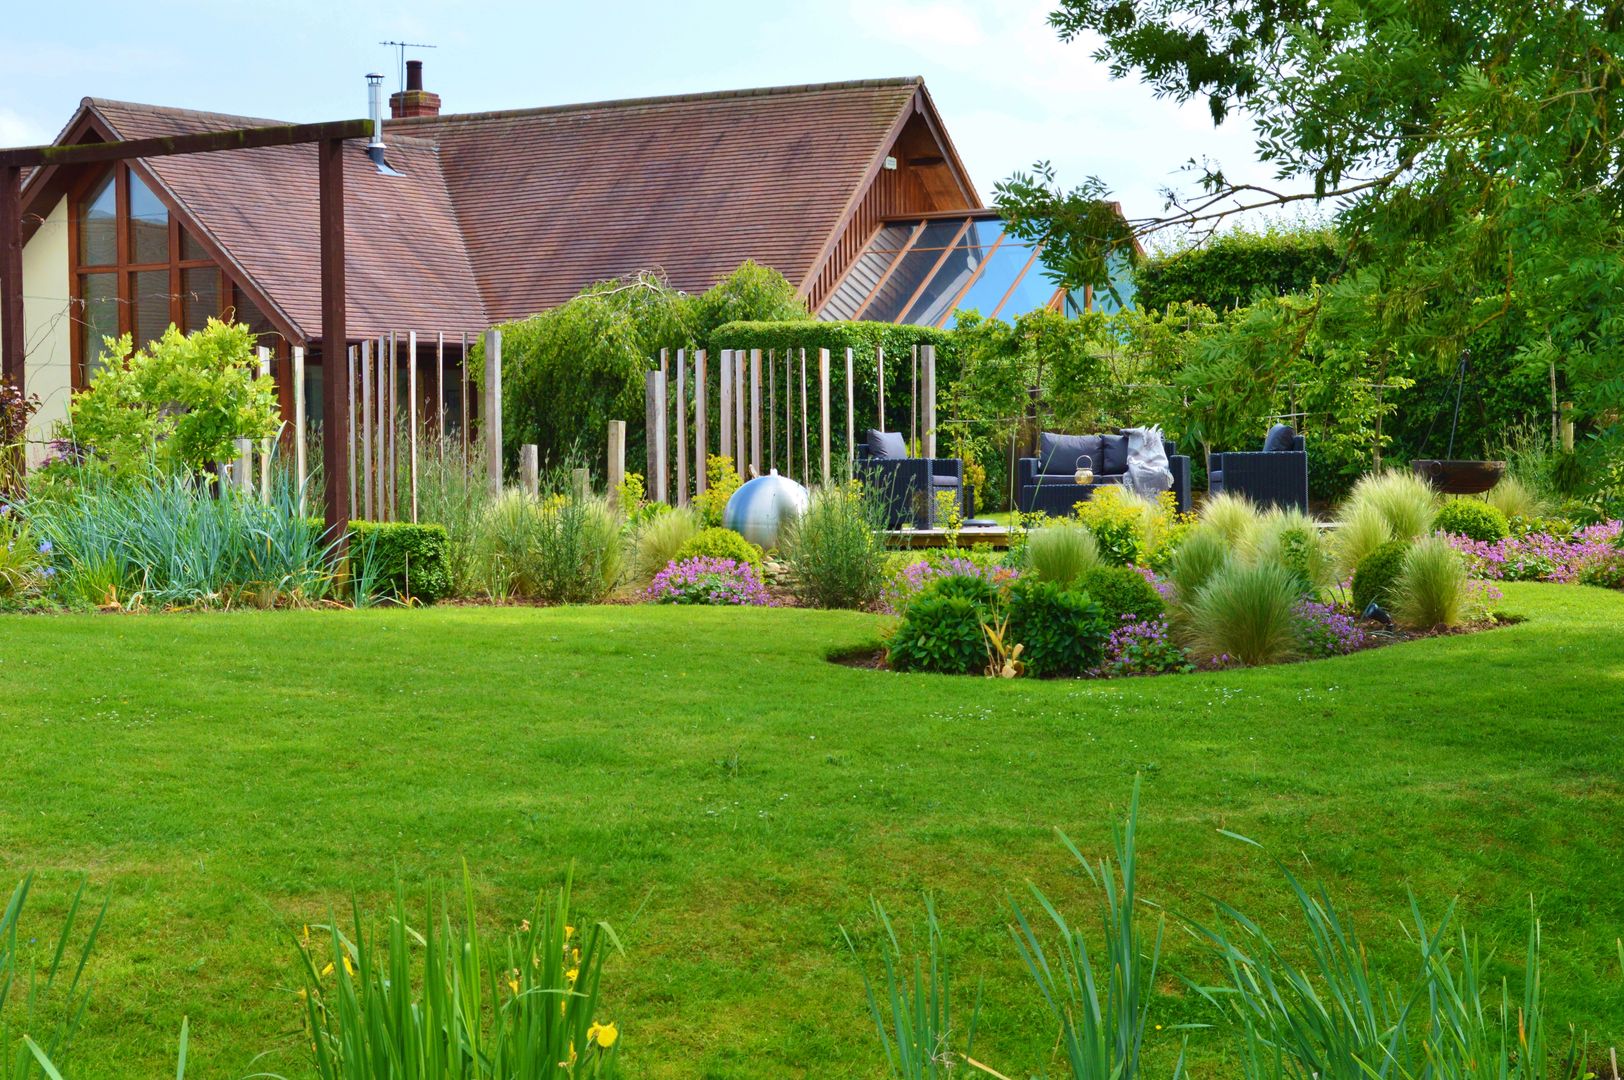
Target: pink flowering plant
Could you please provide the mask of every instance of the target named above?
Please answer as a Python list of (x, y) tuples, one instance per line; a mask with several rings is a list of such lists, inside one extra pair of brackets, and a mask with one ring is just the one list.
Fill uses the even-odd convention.
[(1187, 652), (1175, 641), (1166, 618), (1143, 620), (1125, 614), (1120, 624), (1110, 635), (1105, 645), (1105, 657), (1100, 673), (1109, 676), (1150, 675), (1173, 672), (1191, 672), (1196, 668)]
[(943, 559), (921, 560), (909, 563), (889, 576), (882, 590), (880, 604), (887, 613), (899, 614), (929, 585), (940, 578), (962, 576), (982, 578), (1001, 588), (1006, 587), (1020, 576), (1019, 571), (999, 565), (984, 565), (966, 557), (952, 557)]
[(1460, 535), (1448, 535), (1448, 542), (1465, 556), (1469, 572), (1473, 577), (1491, 580), (1598, 584), (1609, 587), (1624, 588), (1624, 522), (1614, 520), (1579, 528), (1566, 537), (1547, 532), (1530, 533), (1493, 542), (1475, 541)]
[(774, 601), (751, 565), (733, 559), (712, 557), (695, 557), (669, 563), (655, 577), (646, 591), (646, 598), (656, 603), (733, 606), (774, 606)]
[(1294, 610), (1298, 653), (1307, 658), (1320, 658), (1349, 654), (1365, 646), (1366, 636), (1351, 611), (1337, 605), (1324, 603), (1304, 598), (1298, 602)]

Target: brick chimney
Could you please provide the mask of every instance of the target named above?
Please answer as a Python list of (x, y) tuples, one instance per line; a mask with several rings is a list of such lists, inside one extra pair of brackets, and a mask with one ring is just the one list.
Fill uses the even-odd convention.
[(422, 60), (406, 60), (406, 88), (390, 96), (391, 117), (395, 119), (440, 115), (441, 99), (439, 95), (423, 90)]

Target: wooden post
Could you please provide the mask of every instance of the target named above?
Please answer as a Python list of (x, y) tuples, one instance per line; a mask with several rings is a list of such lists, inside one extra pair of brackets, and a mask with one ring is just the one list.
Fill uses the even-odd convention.
[(368, 340), (361, 344), (361, 357), (362, 455), (361, 468), (363, 479), (362, 520), (374, 520), (374, 458), (372, 449), (374, 421), (372, 382), (373, 367), (372, 342)]
[(785, 405), (786, 475), (794, 476), (794, 443), (792, 369), (793, 363), (792, 350), (786, 349), (785, 364)]
[(3, 361), (0, 371), (5, 381), (20, 391), (26, 387), (25, 361), (26, 337), (25, 331), (21, 197), (21, 167), (8, 165), (0, 168), (0, 357)]
[(919, 350), (917, 344), (911, 348), (911, 385), (909, 454), (914, 454), (918, 445), (919, 389)]
[(877, 398), (877, 412), (878, 430), (885, 431), (885, 391), (884, 358), (883, 347), (876, 347)]
[[(348, 405), (347, 416), (351, 436), (347, 441), (346, 449), (349, 461), (365, 460), (358, 451), (359, 431), (356, 423), (358, 386), (357, 373), (358, 347), (346, 348), (348, 375)], [(352, 467), (349, 477), (349, 518), (353, 519), (357, 517), (357, 475)]]
[(292, 383), (294, 406), (294, 481), (296, 486), (297, 514), (302, 519), (306, 516), (307, 446), (306, 442), (307, 410), (305, 387), (304, 351), (302, 346), (294, 346), (291, 351)]
[(407, 356), (408, 388), (408, 436), (410, 513), (412, 524), (418, 524), (418, 394), (417, 371), (417, 333), (409, 330)]
[[(272, 439), (266, 438), (261, 440), (259, 448), (259, 485), (262, 504), (270, 505), (270, 480)], [(270, 348), (260, 345), (257, 350), (259, 365), (260, 378), (270, 377), (271, 372)]]
[(437, 332), (435, 385), (436, 391), (435, 431), (442, 457), (446, 436), (444, 385), (445, 372), (444, 353), (444, 331)]
[(377, 408), (374, 430), (376, 453), (375, 501), (373, 507), (376, 520), (389, 521), (392, 500), (389, 482), (388, 457), (388, 403), (389, 399), (387, 383), (388, 368), (386, 356), (385, 339), (380, 335), (375, 356), (376, 368), (374, 380)]
[(646, 375), (645, 385), (646, 399), (648, 467), (647, 490), (650, 498), (661, 503), (668, 502), (667, 461), (667, 402), (665, 390), (665, 373), (651, 370)]
[(803, 481), (810, 485), (812, 467), (810, 452), (809, 434), (807, 370), (806, 351), (802, 347), (799, 351), (801, 383), (801, 429), (802, 439)]
[(736, 350), (734, 358), (734, 413), (733, 417), (734, 433), (735, 467), (741, 478), (749, 479), (748, 468), (748, 451), (745, 426), (746, 394), (746, 367), (747, 353), (743, 350)]
[(606, 475), (609, 492), (612, 498), (624, 482), (625, 474), (625, 460), (626, 426), (625, 421), (611, 419), (608, 423)]
[(521, 489), (531, 497), (539, 497), (539, 450), (537, 444), (523, 444), (520, 448), (519, 462)]
[(855, 465), (854, 357), (852, 348), (848, 347), (845, 356), (846, 363), (845, 372), (846, 394), (848, 476), (854, 474)]
[(721, 353), (719, 385), (720, 456), (729, 458), (733, 457), (733, 443), (732, 420), (733, 378), (734, 352), (725, 348)]
[(502, 457), (502, 389), (501, 332), (494, 328), (487, 331), (485, 336), (486, 392), (482, 421), (485, 436), (488, 484), (493, 494), (501, 494), (503, 480)]
[(937, 455), (937, 406), (935, 354), (935, 345), (924, 345), (921, 350), (925, 389), (924, 414), (924, 423), (925, 457), (934, 459)]
[(582, 466), (571, 470), (572, 490), (577, 501), (584, 501), (591, 496), (590, 471)]
[(769, 468), (776, 473), (777, 467), (776, 450), (777, 436), (776, 379), (776, 349), (768, 351), (768, 370), (767, 374), (769, 430)]
[(346, 488), (351, 488), (352, 462), (347, 447), (346, 415), (341, 407), (347, 343), (344, 261), (344, 210), (342, 165), (345, 145), (341, 139), (325, 139), (318, 145), (320, 238), (323, 380), (324, 395), (323, 456), (326, 520), (331, 539), (341, 536), (348, 523), (344, 502)]
[(752, 475), (762, 476), (761, 387), (761, 349), (751, 349), (750, 354), (750, 414), (749, 418), (750, 440), (750, 464)]
[(689, 485), (687, 431), (687, 390), (686, 371), (687, 363), (686, 350), (679, 348), (676, 354), (676, 502), (679, 507), (689, 505)]
[(465, 459), (470, 445), (470, 417), (469, 413), (471, 381), (469, 370), (469, 354), (468, 335), (465, 330), (461, 336), (460, 370), (461, 368), (460, 385), (461, 389), (460, 400), (461, 427), (460, 433)]
[(695, 359), (696, 390), (695, 395), (695, 492), (702, 495), (706, 490), (708, 474), (707, 387), (707, 350), (698, 350)]
[(232, 482), (239, 492), (246, 495), (253, 492), (251, 472), (252, 440), (240, 437), (233, 440), (237, 455), (233, 463), (232, 472)]
[(830, 373), (830, 351), (826, 348), (819, 348), (819, 355), (821, 482), (826, 485), (831, 481), (831, 431), (830, 416), (831, 396)]
[(1561, 407), (1561, 447), (1564, 452), (1570, 454), (1574, 452), (1575, 438), (1575, 426), (1572, 416), (1574, 408), (1574, 402), (1562, 402)]

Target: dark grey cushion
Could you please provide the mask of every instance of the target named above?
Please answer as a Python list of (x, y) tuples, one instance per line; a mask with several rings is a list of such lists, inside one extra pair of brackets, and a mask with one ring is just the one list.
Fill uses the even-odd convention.
[(1103, 464), (1096, 463), (1096, 470), (1112, 475), (1124, 474), (1127, 468), (1128, 448), (1128, 436), (1117, 434), (1115, 435), (1105, 435), (1101, 437)]
[(954, 475), (933, 475), (931, 479), (933, 486), (945, 488), (956, 488), (960, 486), (960, 480), (958, 476)]
[[(1040, 472), (1049, 475), (1071, 475), (1082, 465), (1086, 465), (1096, 471), (1102, 471), (1100, 437), (1095, 435), (1075, 436), (1043, 432), (1040, 435)], [(1078, 460), (1086, 457), (1086, 462)]]
[(1280, 452), (1293, 451), (1295, 444), (1296, 434), (1292, 426), (1284, 424), (1276, 424), (1270, 428), (1265, 438), (1263, 448), (1263, 452)]
[(906, 442), (900, 433), (884, 432), (874, 429), (867, 429), (866, 442), (870, 456), (876, 459), (895, 460), (906, 459), (908, 455)]

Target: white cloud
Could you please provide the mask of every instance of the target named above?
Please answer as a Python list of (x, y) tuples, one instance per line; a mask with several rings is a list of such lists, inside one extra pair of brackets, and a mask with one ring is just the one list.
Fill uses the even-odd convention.
[(44, 129), (36, 123), (9, 109), (0, 108), (0, 146), (25, 146), (44, 145), (51, 141), (55, 133)]

